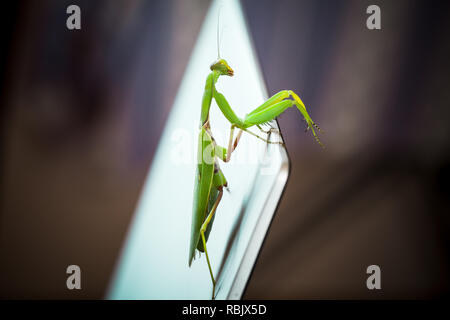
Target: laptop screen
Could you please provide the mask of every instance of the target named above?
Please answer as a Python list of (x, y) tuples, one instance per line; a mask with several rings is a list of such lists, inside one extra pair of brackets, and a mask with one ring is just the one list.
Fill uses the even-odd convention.
[[(266, 99), (267, 94), (239, 1), (213, 1), (206, 16), (185, 72), (144, 186), (107, 294), (108, 299), (211, 299), (212, 284), (205, 255), (197, 252), (195, 260), (188, 266), (191, 225), (197, 155), (197, 146), (202, 96), (206, 78), (210, 72), (209, 66), (217, 59), (219, 42), (220, 56), (226, 60), (234, 70), (234, 77), (221, 76), (215, 86), (226, 98), (237, 115), (242, 118)], [(237, 299), (241, 298), (288, 177), (288, 160), (286, 150), (279, 144), (268, 144), (243, 131), (241, 141), (228, 162), (219, 164), (229, 184), (216, 211), (207, 246), (212, 269), (217, 282), (216, 299)], [(221, 112), (213, 99), (210, 111), (211, 131), (218, 145), (227, 147), (231, 125)], [(255, 127), (249, 129), (258, 135), (268, 138), (267, 134)], [(275, 132), (270, 135), (270, 140), (281, 140), (281, 135)], [(273, 120), (269, 125), (277, 129), (277, 123)]]

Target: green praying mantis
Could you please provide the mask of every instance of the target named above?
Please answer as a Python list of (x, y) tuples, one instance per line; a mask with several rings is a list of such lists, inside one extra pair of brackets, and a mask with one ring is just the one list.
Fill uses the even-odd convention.
[[(304, 118), (307, 124), (307, 130), (311, 129), (314, 137), (319, 144), (323, 146), (314, 129), (320, 130), (309, 115), (304, 104), (298, 95), (290, 90), (282, 90), (271, 97), (258, 107), (249, 113), (242, 119), (238, 117), (230, 106), (224, 95), (216, 89), (216, 84), (220, 76), (233, 76), (234, 72), (225, 59), (220, 59), (219, 44), (218, 47), (218, 59), (210, 66), (211, 72), (207, 77), (202, 100), (198, 142), (198, 160), (195, 181), (190, 243), (188, 264), (191, 266), (196, 251), (205, 252), (208, 267), (212, 282), (212, 299), (214, 299), (216, 283), (212, 269), (206, 246), (212, 227), (215, 213), (223, 195), (223, 188), (229, 185), (219, 165), (219, 159), (226, 163), (230, 160), (231, 155), (237, 146), (244, 131), (269, 144), (283, 144), (283, 143), (270, 141), (248, 130), (250, 128), (256, 126), (264, 133), (270, 135), (273, 129), (265, 132), (260, 126), (276, 118), (290, 107), (296, 106)], [(226, 149), (218, 145), (212, 135), (209, 118), (209, 113), (213, 97), (225, 117), (231, 124), (228, 146)], [(236, 128), (240, 130), (234, 139), (234, 132)]]

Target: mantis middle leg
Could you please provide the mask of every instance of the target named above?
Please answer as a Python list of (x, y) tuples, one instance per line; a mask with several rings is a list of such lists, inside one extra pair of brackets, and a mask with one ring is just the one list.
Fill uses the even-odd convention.
[[(233, 143), (234, 131), (237, 126), (233, 124), (231, 127), (230, 131), (228, 148), (222, 152), (225, 156), (220, 158), (225, 162), (229, 162), (232, 153), (236, 148), (239, 142), (242, 135), (243, 130), (244, 131), (258, 138), (267, 143), (272, 144), (284, 144), (281, 142), (276, 142), (270, 141), (261, 137), (254, 133), (244, 128), (240, 128), (240, 129)], [(266, 133), (272, 132), (270, 130), (266, 132), (262, 129), (260, 130)]]

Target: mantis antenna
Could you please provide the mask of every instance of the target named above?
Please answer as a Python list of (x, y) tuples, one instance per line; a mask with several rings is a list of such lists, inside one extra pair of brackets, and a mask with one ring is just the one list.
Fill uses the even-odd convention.
[(220, 46), (219, 33), (219, 29), (220, 15), (221, 7), (220, 5), (218, 12), (217, 32), (216, 36), (217, 46), (218, 55), (218, 59), (220, 59)]
[(218, 60), (220, 59), (220, 46), (223, 34), (223, 29), (222, 27), (222, 31), (219, 36), (220, 17), (221, 10), (223, 5), (221, 4), (219, 7), (218, 11), (217, 28), (217, 32), (216, 36), (217, 42)]

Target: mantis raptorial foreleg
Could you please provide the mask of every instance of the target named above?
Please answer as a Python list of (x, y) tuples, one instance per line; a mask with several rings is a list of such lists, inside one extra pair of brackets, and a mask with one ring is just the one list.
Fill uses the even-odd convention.
[[(213, 96), (222, 112), (227, 119), (237, 127), (253, 135), (266, 142), (270, 142), (263, 138), (245, 129), (250, 127), (266, 123), (276, 118), (288, 108), (294, 106), (301, 112), (308, 125), (308, 129), (311, 129), (316, 140), (322, 147), (323, 145), (318, 138), (314, 128), (317, 128), (320, 133), (320, 129), (312, 120), (306, 110), (306, 108), (297, 94), (290, 90), (284, 90), (272, 96), (261, 105), (245, 116), (244, 121), (237, 117), (224, 96), (215, 89)], [(293, 101), (286, 98), (293, 97)]]

